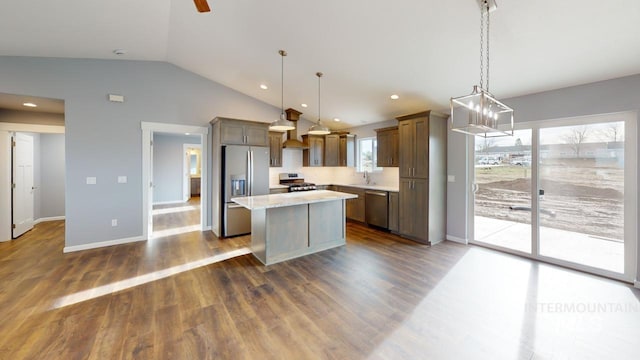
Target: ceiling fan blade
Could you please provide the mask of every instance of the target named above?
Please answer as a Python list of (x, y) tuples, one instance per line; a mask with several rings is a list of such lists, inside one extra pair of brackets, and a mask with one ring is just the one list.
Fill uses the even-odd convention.
[(204, 12), (209, 12), (211, 11), (209, 6), (207, 2), (207, 0), (194, 0), (194, 2), (198, 11), (199, 12), (203, 13)]

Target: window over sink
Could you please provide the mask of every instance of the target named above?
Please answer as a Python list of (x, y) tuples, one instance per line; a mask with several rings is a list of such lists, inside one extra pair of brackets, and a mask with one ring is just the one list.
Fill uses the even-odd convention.
[(377, 166), (377, 141), (376, 137), (369, 137), (367, 138), (362, 138), (358, 139), (357, 154), (357, 172), (361, 172), (368, 171), (366, 172), (382, 171), (382, 168)]

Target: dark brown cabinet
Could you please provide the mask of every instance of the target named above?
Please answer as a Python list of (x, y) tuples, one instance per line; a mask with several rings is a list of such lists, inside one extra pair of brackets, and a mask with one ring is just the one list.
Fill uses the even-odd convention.
[(399, 213), (398, 232), (403, 236), (425, 244), (432, 244), (444, 240), (446, 228), (446, 160), (447, 138), (447, 121), (446, 116), (429, 111), (404, 116), (398, 118), (399, 156), (399, 174), (400, 178), (399, 197)]
[(427, 116), (418, 118), (405, 120), (399, 122), (399, 142), (400, 144), (399, 157), (400, 177), (408, 177), (427, 178), (429, 174), (429, 129)]
[(331, 134), (325, 136), (325, 159), (324, 166), (344, 166), (351, 167), (355, 166), (355, 135), (349, 134)]
[(340, 135), (336, 134), (325, 135), (325, 149), (324, 156), (325, 154), (324, 163), (325, 166), (339, 166), (340, 146)]
[(389, 192), (388, 217), (388, 228), (390, 231), (397, 232), (399, 229), (399, 192)]
[(325, 138), (322, 136), (308, 135), (304, 134), (306, 135), (302, 135), (303, 142), (308, 148), (303, 149), (303, 166), (308, 167), (316, 167), (323, 166), (324, 164), (323, 158), (325, 146)]
[(399, 162), (398, 151), (398, 127), (389, 127), (391, 128), (376, 129), (377, 137), (377, 167), (398, 167)]
[(220, 138), (221, 144), (233, 144), (259, 146), (269, 146), (268, 128), (270, 124), (239, 120), (217, 118), (220, 122)]
[(190, 192), (191, 196), (200, 196), (201, 192), (201, 178), (199, 177), (191, 177), (190, 180)]
[(355, 165), (355, 135), (349, 134), (341, 134), (339, 140), (339, 166), (354, 167)]
[(360, 188), (349, 187), (341, 186), (337, 186), (336, 191), (347, 193), (354, 194), (358, 196), (358, 198), (346, 200), (346, 218), (354, 220), (361, 222), (365, 222), (365, 190)]
[(282, 145), (283, 133), (273, 131), (269, 131), (268, 135), (269, 137), (270, 159), (270, 167), (282, 167)]
[(401, 178), (399, 185), (399, 230), (402, 235), (412, 238), (421, 242), (428, 242), (428, 187), (427, 180), (416, 178), (412, 179), (406, 178)]

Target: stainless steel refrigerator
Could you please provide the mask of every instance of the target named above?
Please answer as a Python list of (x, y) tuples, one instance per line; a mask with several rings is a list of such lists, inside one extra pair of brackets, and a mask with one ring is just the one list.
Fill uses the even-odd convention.
[(258, 195), (264, 195), (269, 193), (269, 147), (227, 145), (222, 147), (222, 189), (224, 196), (222, 215), (223, 232), (222, 236), (227, 237), (251, 233), (251, 211), (231, 201), (231, 198)]

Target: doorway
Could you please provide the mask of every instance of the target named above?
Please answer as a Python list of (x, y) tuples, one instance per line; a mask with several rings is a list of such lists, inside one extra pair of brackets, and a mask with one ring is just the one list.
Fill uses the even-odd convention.
[(153, 132), (153, 202), (152, 206), (153, 226), (151, 237), (155, 238), (194, 231), (201, 231), (201, 203), (200, 199), (201, 187), (200, 150), (201, 142), (200, 135)]
[[(64, 100), (12, 94), (0, 93), (0, 241), (7, 241), (19, 237), (33, 226), (43, 222), (65, 220), (65, 151)], [(14, 142), (20, 151), (14, 151)]]
[(637, 258), (636, 207), (637, 181), (636, 114), (623, 113), (520, 124), (513, 137), (486, 139), (475, 137), (473, 151), (473, 187), (474, 195), (471, 199), (472, 213), (470, 228), (472, 243), (626, 281), (633, 281)]
[[(208, 127), (202, 127), (174, 124), (141, 122), (143, 147), (142, 152), (143, 174), (142, 178), (143, 194), (143, 236), (148, 239), (154, 236), (164, 236), (193, 231), (204, 231), (210, 228), (206, 221), (209, 210), (207, 199), (209, 195), (207, 189), (208, 177), (207, 152), (202, 150), (200, 160), (201, 165), (200, 190), (200, 198), (197, 205), (183, 202), (183, 182), (184, 177), (183, 168), (183, 141), (178, 144), (179, 149), (175, 155), (178, 166), (177, 171), (167, 170), (167, 174), (176, 175), (178, 180), (177, 197), (154, 198), (161, 194), (166, 195), (165, 189), (160, 192), (155, 191), (162, 184), (156, 181), (153, 175), (158, 173), (156, 167), (167, 165), (162, 162), (156, 164), (154, 161), (155, 145), (158, 136), (190, 136), (198, 138), (198, 142), (202, 149), (207, 149), (208, 143)], [(166, 226), (154, 232), (154, 215), (166, 215)], [(195, 224), (185, 226), (179, 225), (193, 221), (195, 205), (199, 207)], [(182, 206), (173, 206), (180, 202)], [(172, 206), (179, 209), (171, 209)]]

